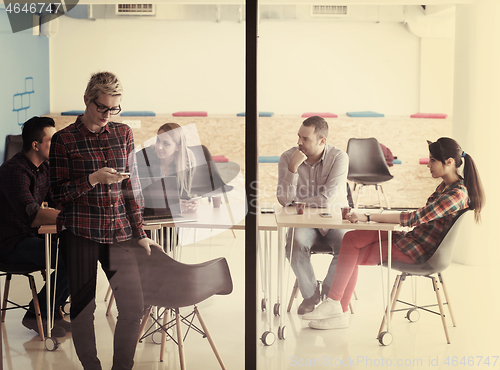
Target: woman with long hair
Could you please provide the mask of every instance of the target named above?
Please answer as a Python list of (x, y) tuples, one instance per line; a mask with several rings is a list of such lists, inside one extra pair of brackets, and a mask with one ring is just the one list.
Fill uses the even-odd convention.
[[(428, 142), (430, 151), (428, 167), (433, 178), (441, 178), (442, 181), (433, 194), (429, 197), (425, 206), (414, 211), (391, 214), (361, 214), (353, 212), (347, 215), (350, 222), (378, 222), (399, 223), (403, 226), (414, 227), (410, 232), (395, 232), (392, 244), (392, 260), (407, 263), (423, 263), (431, 257), (458, 216), (460, 211), (467, 208), (474, 211), (475, 222), (480, 222), (480, 213), (485, 201), (484, 193), (478, 173), (472, 157), (463, 151), (457, 142), (450, 138), (443, 137), (434, 142)], [(303, 316), (304, 320), (313, 320), (308, 325), (315, 329), (332, 329), (349, 327), (348, 306), (357, 281), (358, 265), (377, 265), (379, 261), (379, 231), (354, 230), (345, 234), (342, 242), (337, 264), (337, 269), (327, 299), (312, 312)], [(387, 246), (388, 232), (381, 232), (383, 259), (387, 260)], [(463, 177), (459, 174), (459, 170), (463, 165)]]
[[(199, 204), (199, 200), (189, 200), (195, 194), (191, 194), (191, 184), (196, 165), (194, 153), (187, 146), (186, 138), (182, 127), (176, 123), (165, 123), (158, 129), (156, 139), (154, 146), (149, 147), (142, 150), (142, 155), (138, 153), (139, 171), (142, 177), (147, 176), (151, 178), (155, 178), (167, 176), (177, 176), (182, 212), (195, 211)], [(145, 161), (145, 167), (141, 164), (143, 158)]]

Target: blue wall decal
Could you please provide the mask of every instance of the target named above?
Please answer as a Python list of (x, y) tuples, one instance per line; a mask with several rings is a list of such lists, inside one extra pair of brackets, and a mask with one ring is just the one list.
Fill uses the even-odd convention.
[(2, 75), (0, 86), (0, 159), (4, 157), (5, 136), (11, 134), (17, 135), (21, 133), (21, 125), (28, 119), (34, 116), (40, 116), (50, 113), (50, 77), (49, 54), (49, 38), (41, 36), (34, 36), (31, 29), (19, 32), (13, 33), (5, 10), (0, 7), (0, 64)]
[[(25, 85), (24, 92), (20, 93), (14, 94), (13, 99), (13, 111), (17, 112), (17, 121), (20, 126), (28, 120), (28, 116), (27, 111), (31, 105), (31, 96), (34, 92), (34, 79), (31, 77), (25, 77)], [(22, 114), (24, 111), (24, 115)]]

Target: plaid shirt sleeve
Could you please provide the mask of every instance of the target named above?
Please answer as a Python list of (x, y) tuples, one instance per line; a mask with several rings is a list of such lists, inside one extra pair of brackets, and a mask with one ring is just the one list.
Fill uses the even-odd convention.
[(89, 176), (92, 172), (77, 179), (72, 176), (72, 165), (70, 157), (67, 154), (67, 149), (68, 141), (72, 138), (68, 135), (59, 135), (55, 134), (51, 143), (50, 156), (50, 179), (53, 186), (53, 192), (54, 202), (63, 204), (63, 205), (80, 197), (93, 188), (89, 181)]
[(37, 168), (20, 152), (0, 167), (0, 207), (3, 211), (0, 215), (0, 251), (7, 252), (13, 250), (14, 246), (28, 233), (36, 231), (31, 225), (35, 219), (42, 202), (46, 197), (49, 189), (48, 172), (48, 163), (44, 162)]
[(126, 211), (131, 223), (134, 237), (145, 238), (146, 234), (142, 229), (143, 225), (142, 210), (144, 207), (144, 200), (142, 195), (142, 191), (138, 174), (137, 162), (132, 131), (127, 129), (126, 145), (126, 149), (128, 156), (128, 163), (126, 168), (126, 172), (130, 172), (132, 176), (122, 182), (122, 191), (125, 201)]
[(464, 187), (453, 187), (448, 191), (441, 193), (444, 184), (441, 184), (436, 191), (428, 200), (426, 206), (410, 213), (406, 212), (402, 212), (400, 218), (400, 222), (402, 226), (406, 226), (413, 227), (447, 216), (467, 207), (467, 193), (465, 189), (465, 198), (464, 195)]
[(2, 186), (2, 190), (16, 217), (25, 225), (31, 228), (31, 225), (35, 218), (40, 207), (40, 203), (38, 203), (30, 189), (35, 183), (34, 179), (30, 178), (25, 168), (19, 167), (14, 167), (8, 178), (3, 180), (7, 186)]

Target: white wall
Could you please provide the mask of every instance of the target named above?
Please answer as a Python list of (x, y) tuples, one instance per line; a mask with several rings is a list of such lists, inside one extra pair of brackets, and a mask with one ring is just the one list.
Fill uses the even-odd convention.
[(453, 102), (454, 40), (442, 38), (421, 38), (421, 67), (420, 71), (421, 75), (420, 90), (420, 112), (433, 113), (445, 113), (451, 115), (453, 111)]
[[(126, 89), (122, 105), (125, 110), (152, 110), (158, 113), (170, 113), (181, 110), (205, 110), (212, 114), (233, 114), (244, 111), (244, 70), (245, 66), (244, 23), (228, 22), (141, 20), (136, 19), (102, 20), (90, 21), (61, 17), (59, 33), (51, 41), (51, 112), (57, 112), (83, 108), (83, 93), (90, 74), (95, 71), (109, 69), (120, 77)], [(399, 23), (267, 21), (261, 21), (259, 37), (259, 110), (273, 111), (277, 114), (302, 113), (306, 111), (329, 111), (339, 114), (355, 110), (373, 110), (390, 115), (409, 115), (419, 110), (420, 41)]]
[[(486, 197), (486, 204), (481, 214), (482, 224), (474, 224), (472, 220), (462, 225), (458, 237), (459, 242), (454, 253), (454, 260), (465, 264), (478, 265), (491, 265), (498, 272), (497, 266), (500, 256), (499, 244), (496, 229), (500, 203), (498, 195), (496, 194), (500, 178), (497, 169), (497, 150), (500, 133), (498, 107), (500, 100), (500, 49), (491, 45), (500, 45), (500, 3), (495, 0), (486, 0), (457, 6), (455, 89), (454, 98), (454, 117), (453, 136), (461, 145), (463, 149), (473, 157), (481, 177)], [(497, 290), (500, 283), (500, 274), (497, 273), (495, 282)]]
[(276, 112), (297, 113), (316, 111), (328, 111), (338, 114), (344, 114), (348, 111), (374, 110), (387, 115), (397, 115), (412, 114), (418, 111), (419, 77), (419, 39), (411, 34), (400, 23), (346, 22), (264, 22), (260, 24), (259, 39), (259, 104), (262, 109)]
[(125, 88), (122, 104), (123, 110), (152, 110), (158, 113), (170, 113), (182, 110), (205, 110), (211, 113), (235, 112), (244, 110), (244, 25), (236, 23), (218, 24), (214, 22), (178, 22), (131, 20), (77, 20), (61, 16), (59, 34), (51, 40), (51, 111), (56, 112), (84, 108), (83, 95), (90, 73), (102, 70), (110, 70), (118, 75)]

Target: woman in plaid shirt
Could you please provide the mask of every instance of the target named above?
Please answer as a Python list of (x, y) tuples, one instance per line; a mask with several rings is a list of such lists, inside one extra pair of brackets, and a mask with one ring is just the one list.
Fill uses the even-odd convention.
[(53, 135), (50, 153), (50, 179), (55, 203), (61, 204), (63, 208), (57, 219), (58, 231), (63, 231), (60, 237), (61, 251), (66, 260), (71, 297), (71, 316), (74, 347), (85, 370), (101, 370), (101, 365), (97, 355), (94, 325), (94, 320), (97, 267), (99, 261), (113, 289), (119, 313), (114, 334), (114, 345), (113, 370), (132, 368), (143, 308), (142, 289), (137, 265), (133, 251), (142, 248), (150, 255), (152, 246), (161, 249), (159, 245), (148, 238), (144, 232), (141, 211), (143, 201), (140, 195), (140, 185), (136, 176), (129, 177), (130, 171), (136, 171), (132, 130), (126, 125), (109, 121), (110, 116), (120, 112), (122, 86), (116, 76), (108, 72), (92, 74), (84, 95), (85, 111), (74, 123)]
[[(347, 215), (350, 222), (380, 222), (399, 223), (403, 226), (414, 227), (409, 233), (399, 232), (394, 233), (392, 245), (392, 260), (400, 262), (417, 264), (427, 261), (433, 254), (459, 214), (459, 211), (467, 208), (474, 210), (475, 220), (479, 223), (481, 210), (484, 204), (484, 196), (482, 186), (474, 162), (470, 156), (464, 152), (456, 141), (450, 138), (441, 138), (433, 143), (429, 142), (430, 159), (427, 166), (433, 178), (442, 178), (442, 182), (428, 199), (425, 206), (412, 212), (402, 212), (398, 214), (378, 214), (366, 215), (353, 212)], [(375, 265), (379, 263), (379, 231), (354, 230), (344, 236), (339, 254), (336, 273), (327, 299), (312, 312), (303, 316), (303, 319), (310, 320), (309, 326), (315, 329), (332, 329), (349, 327), (348, 306), (357, 281), (358, 265)], [(382, 232), (383, 258), (387, 259), (387, 232)], [(463, 165), (463, 179), (458, 173), (458, 169)]]

